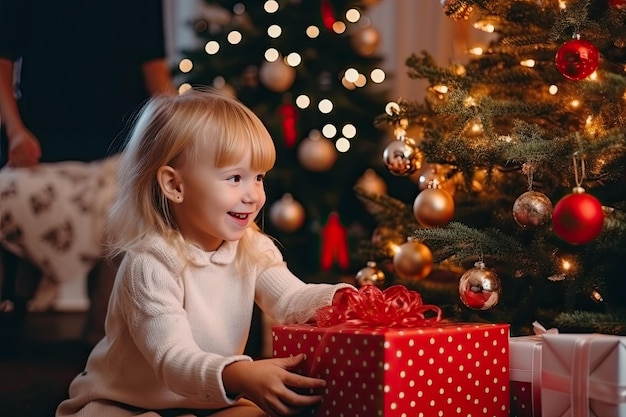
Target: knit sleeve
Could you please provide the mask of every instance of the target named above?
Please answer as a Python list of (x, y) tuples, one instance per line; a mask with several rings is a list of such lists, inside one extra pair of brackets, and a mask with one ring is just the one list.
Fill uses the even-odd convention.
[[(323, 283), (307, 284), (294, 275), (288, 268), (285, 263), (281, 262), (261, 271), (256, 280), (255, 298), (257, 303), (262, 310), (279, 323), (285, 324), (298, 323), (305, 323), (311, 319), (317, 309), (331, 304), (334, 295), (339, 289), (353, 287), (344, 283), (333, 284)], [(273, 252), (274, 256), (282, 260), (282, 256), (276, 246), (272, 244), (273, 248), (269, 249)]]
[(222, 356), (215, 353), (202, 351), (194, 339), (184, 306), (184, 291), (183, 284), (170, 265), (163, 264), (162, 260), (148, 254), (127, 257), (121, 271), (123, 290), (121, 294), (125, 316), (134, 344), (149, 364), (157, 378), (172, 391), (187, 398), (211, 404), (215, 408), (232, 404), (236, 399), (227, 396), (222, 380), (222, 372), (225, 366), (236, 361), (251, 361), (251, 357), (244, 355)]

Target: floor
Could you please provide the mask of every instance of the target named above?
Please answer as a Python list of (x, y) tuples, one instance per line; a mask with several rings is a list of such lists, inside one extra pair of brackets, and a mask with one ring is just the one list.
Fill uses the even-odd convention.
[[(70, 382), (82, 369), (85, 363), (90, 349), (83, 341), (82, 336), (86, 321), (86, 313), (65, 313), (50, 311), (52, 312), (19, 314), (0, 312), (0, 417), (53, 417), (57, 405), (67, 397), (67, 392)], [(261, 317), (256, 309), (246, 353), (254, 357), (260, 355), (263, 335), (261, 331)]]
[(88, 350), (81, 338), (85, 320), (85, 313), (69, 313), (48, 312), (44, 313), (31, 313), (21, 316), (11, 313), (0, 313), (0, 416), (5, 417), (52, 417), (59, 402), (66, 398), (69, 383), (82, 369), (87, 358)]

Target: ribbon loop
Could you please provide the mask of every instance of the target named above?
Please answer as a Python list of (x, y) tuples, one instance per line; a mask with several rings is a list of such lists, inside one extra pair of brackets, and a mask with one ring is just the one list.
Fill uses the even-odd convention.
[(318, 327), (329, 327), (340, 324), (350, 322), (354, 324), (371, 325), (390, 327), (416, 327), (435, 323), (441, 320), (442, 312), (440, 308), (434, 305), (424, 305), (421, 296), (418, 292), (409, 290), (402, 285), (395, 285), (388, 288), (383, 291), (374, 285), (364, 285), (357, 291), (346, 292), (337, 304), (320, 308), (315, 314), (314, 318)]

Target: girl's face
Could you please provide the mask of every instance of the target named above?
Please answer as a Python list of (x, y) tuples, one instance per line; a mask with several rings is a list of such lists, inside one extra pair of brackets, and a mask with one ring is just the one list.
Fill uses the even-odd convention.
[(248, 153), (242, 160), (234, 165), (218, 168), (213, 165), (212, 156), (204, 148), (202, 151), (206, 156), (200, 155), (183, 168), (178, 170), (181, 176), (181, 188), (182, 200), (172, 205), (172, 211), (180, 231), (184, 238), (199, 244), (207, 251), (216, 250), (223, 241), (236, 241), (242, 237), (247, 227), (253, 222), (266, 201), (263, 181), (265, 173), (251, 170), (251, 157)]

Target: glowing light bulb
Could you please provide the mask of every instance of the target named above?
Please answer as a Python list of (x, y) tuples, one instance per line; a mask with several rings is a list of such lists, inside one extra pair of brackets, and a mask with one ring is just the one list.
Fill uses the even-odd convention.
[(310, 98), (308, 96), (304, 95), (300, 95), (296, 98), (295, 102), (296, 106), (302, 109), (308, 108), (310, 106), (311, 102)]
[(352, 8), (347, 10), (345, 16), (346, 16), (346, 20), (352, 23), (355, 23), (359, 21), (361, 17), (361, 14), (359, 10), (354, 8)]
[(280, 56), (280, 53), (274, 48), (270, 48), (266, 50), (264, 55), (265, 59), (269, 62), (273, 62), (277, 60)]
[(345, 138), (340, 138), (335, 142), (335, 146), (338, 151), (344, 153), (346, 152), (350, 149), (351, 145), (349, 140)]
[(305, 32), (308, 37), (311, 38), (316, 38), (319, 36), (320, 32), (319, 28), (316, 26), (310, 25), (312, 26), (308, 26)]
[(386, 76), (385, 72), (381, 69), (374, 69), (370, 74), (370, 79), (375, 83), (379, 84), (385, 81)]
[(187, 73), (191, 71), (193, 67), (193, 63), (190, 59), (186, 58), (184, 59), (182, 59), (179, 63), (179, 70), (183, 73)]
[(346, 124), (342, 129), (342, 133), (347, 139), (354, 138), (356, 135), (357, 131), (356, 127), (352, 124)]
[(359, 75), (358, 71), (357, 70), (353, 68), (350, 68), (346, 70), (344, 75), (347, 81), (351, 82), (355, 82), (357, 79)]
[(238, 31), (234, 30), (229, 33), (228, 32), (227, 38), (228, 42), (234, 45), (240, 43), (242, 39), (242, 34)]
[(273, 24), (275, 25), (270, 25), (267, 30), (267, 33), (269, 37), (275, 39), (279, 37), (282, 33), (282, 29), (279, 25)]
[(340, 34), (344, 33), (346, 29), (346, 24), (340, 21), (337, 21), (333, 23), (332, 28), (335, 33)]
[(219, 51), (220, 47), (219, 43), (216, 41), (211, 41), (207, 42), (204, 49), (207, 54), (212, 55), (216, 54)]
[(275, 13), (279, 8), (279, 4), (277, 1), (273, 0), (269, 0), (264, 3), (264, 10), (268, 13)]
[(287, 64), (293, 67), (295, 67), (300, 64), (302, 60), (301, 56), (297, 53), (296, 52), (292, 52), (287, 56), (285, 60)]
[(330, 139), (334, 137), (337, 133), (337, 129), (334, 125), (330, 124), (326, 124), (322, 129), (322, 133), (326, 138)]
[(318, 108), (321, 113), (326, 114), (330, 113), (333, 109), (333, 104), (331, 100), (327, 99), (323, 99), (318, 103)]

